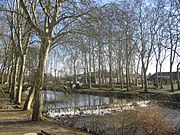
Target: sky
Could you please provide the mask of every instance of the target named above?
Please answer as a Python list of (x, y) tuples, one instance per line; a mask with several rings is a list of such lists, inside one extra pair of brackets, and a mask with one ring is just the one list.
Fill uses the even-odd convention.
[[(147, 74), (152, 73), (150, 74), (154, 74), (156, 71), (156, 67), (155, 60), (153, 60), (149, 63), (149, 67), (147, 71)], [(169, 56), (164, 62), (162, 66), (162, 72), (169, 72), (170, 70), (170, 64), (169, 60), (170, 62), (169, 58)], [(175, 60), (174, 64), (173, 65), (173, 72), (176, 72), (177, 69), (175, 68), (177, 68), (178, 60)], [(180, 57), (179, 60), (180, 62)]]

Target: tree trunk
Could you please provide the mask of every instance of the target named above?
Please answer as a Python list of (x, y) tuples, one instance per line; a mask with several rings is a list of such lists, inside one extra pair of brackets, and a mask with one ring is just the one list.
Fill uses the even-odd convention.
[(88, 74), (87, 76), (88, 72), (88, 67), (87, 63), (88, 65), (86, 53), (85, 51), (84, 58), (85, 63), (84, 68), (84, 73), (85, 81), (84, 79), (85, 82), (83, 83), (87, 84), (88, 82)]
[(159, 87), (158, 81), (159, 83), (158, 76), (158, 60), (156, 58), (156, 77), (155, 84), (157, 86), (155, 86), (157, 90)]
[(144, 69), (144, 75), (143, 73), (144, 77), (144, 92), (148, 92), (148, 87), (147, 80), (146, 71), (148, 70)]
[(5, 83), (4, 82), (5, 70), (7, 62), (7, 55), (5, 59), (3, 62), (1, 73), (2, 81), (1, 79), (1, 84)]
[(119, 81), (121, 89), (123, 89), (124, 85), (123, 87), (124, 80), (123, 77), (124, 79), (123, 70), (123, 66), (122, 61), (123, 63), (123, 58), (121, 57), (124, 57), (120, 54), (122, 54), (122, 49), (123, 48), (119, 49), (118, 54), (119, 52), (118, 56), (119, 58), (118, 63), (119, 77)]
[(43, 120), (42, 113), (43, 108), (42, 97), (42, 87), (36, 86), (38, 87), (35, 87), (34, 101), (33, 110), (32, 121), (39, 121)]
[(88, 75), (89, 79), (89, 88), (90, 90), (92, 86), (91, 85), (91, 79), (92, 81), (91, 74), (91, 47), (89, 42), (89, 75), (88, 73), (89, 77)]
[[(129, 70), (128, 59), (126, 59), (126, 88), (128, 92), (129, 90)], [(127, 57), (127, 56), (126, 55), (126, 57)]]
[(143, 73), (143, 69), (141, 67), (141, 87), (143, 90), (144, 86), (144, 78), (143, 75), (144, 77)]
[(102, 50), (101, 37), (101, 31), (100, 27), (101, 25), (99, 19), (98, 22), (98, 40), (99, 38), (98, 45), (98, 54), (99, 52), (98, 56), (98, 60), (99, 74), (98, 73), (99, 77), (99, 89), (102, 89)]
[(10, 95), (10, 100), (14, 102), (16, 98), (15, 99), (16, 95), (16, 89), (17, 77), (18, 63), (19, 62), (18, 58), (19, 60), (18, 56), (14, 56), (16, 57), (14, 63), (13, 68), (12, 66), (13, 70), (12, 68), (13, 72), (12, 70), (11, 81), (11, 85), (10, 83), (11, 87), (11, 89), (10, 92), (11, 90)]
[(144, 82), (143, 80), (144, 86), (144, 92), (148, 92), (147, 78), (146, 74), (147, 70), (145, 67), (143, 60), (142, 59), (142, 64), (143, 76)]
[[(112, 66), (112, 44), (110, 41), (109, 46), (109, 84), (111, 89), (113, 90), (113, 79)], [(111, 42), (111, 39), (110, 40)]]
[(52, 43), (52, 41), (47, 36), (43, 35), (42, 34), (41, 42), (41, 46), (39, 60), (37, 71), (36, 73), (35, 71), (35, 87), (34, 102), (32, 118), (32, 121), (38, 121), (42, 120), (42, 111), (43, 107), (42, 98), (42, 91), (44, 79), (44, 70), (46, 63), (48, 55), (48, 52), (50, 47)]
[(9, 82), (10, 82), (10, 71), (11, 73), (10, 65), (7, 66), (6, 76), (6, 80), (4, 81)]
[(169, 32), (170, 36), (170, 80), (171, 88), (171, 92), (175, 92), (173, 82), (172, 68), (173, 66), (175, 56), (175, 52), (173, 51), (175, 51), (173, 47), (174, 45), (173, 41), (173, 37), (171, 29), (171, 25), (168, 23), (170, 30)]
[(109, 49), (109, 84), (111, 89), (113, 90), (113, 79), (112, 66), (112, 50), (113, 52), (112, 47), (112, 31), (111, 33), (112, 26), (110, 26), (109, 33), (110, 33), (109, 38), (109, 47), (108, 45)]
[(99, 47), (99, 63), (98, 61), (99, 73), (98, 75), (99, 79), (99, 89), (102, 89), (102, 80), (101, 82), (102, 78), (101, 65), (101, 49), (100, 51), (101, 47)]
[(130, 78), (129, 73), (129, 60), (130, 62), (129, 57), (130, 59), (129, 54), (129, 45), (127, 41), (128, 40), (127, 36), (128, 38), (127, 33), (126, 31), (126, 35), (125, 46), (125, 61), (126, 59), (125, 63), (126, 61), (125, 67), (126, 65), (125, 69), (126, 67), (126, 88), (128, 92), (129, 90), (129, 76)]
[(9, 89), (8, 93), (12, 93), (11, 92), (12, 87), (11, 89), (12, 86), (12, 81), (13, 73), (13, 69), (14, 65), (13, 67), (14, 60), (12, 58), (12, 64), (10, 68), (9, 77)]
[(93, 53), (92, 57), (93, 65), (93, 70), (94, 74), (93, 75), (94, 83), (97, 84), (97, 82), (96, 77), (97, 79), (96, 74), (96, 69), (95, 60), (95, 56), (94, 45), (92, 51), (93, 49), (93, 51), (92, 55)]
[(74, 58), (73, 62), (74, 74), (74, 82), (76, 85), (77, 81), (76, 70), (76, 60)]
[(164, 88), (163, 87), (162, 72), (161, 69), (162, 71), (162, 63), (160, 63), (160, 89)]
[(180, 61), (177, 66), (177, 90), (180, 90), (180, 84), (179, 77), (179, 73), (180, 67), (179, 69), (180, 63)]
[(121, 89), (125, 88), (124, 87), (124, 75), (123, 68), (124, 67), (120, 68), (120, 78), (121, 82), (120, 80), (121, 85)]
[(2, 71), (1, 76), (1, 84), (5, 83), (4, 82), (4, 71)]
[(23, 82), (24, 76), (23, 78), (24, 74), (25, 66), (26, 55), (21, 55), (20, 59), (21, 58), (20, 68), (19, 73), (18, 84), (17, 89), (16, 102), (17, 104), (21, 104), (22, 100), (22, 88)]
[(34, 84), (33, 87), (32, 85), (29, 91), (28, 96), (24, 104), (23, 110), (30, 110), (31, 109), (31, 105), (34, 98), (34, 94), (35, 90)]
[(173, 79), (172, 69), (173, 63), (171, 61), (170, 66), (170, 82), (171, 88), (171, 92), (172, 92), (176, 91), (174, 90)]
[(129, 80), (128, 69), (126, 67), (126, 90), (129, 91)]

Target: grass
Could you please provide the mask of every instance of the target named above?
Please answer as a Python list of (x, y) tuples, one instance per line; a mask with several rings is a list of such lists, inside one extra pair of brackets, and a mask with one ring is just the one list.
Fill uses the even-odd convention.
[(114, 91), (123, 92), (127, 90), (124, 88), (123, 89), (119, 88), (112, 88), (114, 89), (108, 88), (101, 88), (101, 89), (94, 87), (93, 87), (90, 89), (97, 91), (112, 91), (113, 92)]

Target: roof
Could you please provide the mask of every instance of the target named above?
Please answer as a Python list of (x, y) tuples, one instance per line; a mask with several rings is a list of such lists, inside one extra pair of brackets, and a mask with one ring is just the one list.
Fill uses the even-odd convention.
[[(171, 78), (170, 77), (170, 72), (162, 72), (160, 73), (159, 71), (157, 74), (159, 79), (160, 77), (161, 79), (161, 74), (162, 74), (162, 78), (167, 79)], [(154, 81), (156, 78), (156, 73), (154, 73), (154, 74), (148, 77), (147, 80), (150, 81)], [(177, 72), (172, 72), (173, 79), (177, 80)], [(179, 75), (180, 77), (180, 72)]]

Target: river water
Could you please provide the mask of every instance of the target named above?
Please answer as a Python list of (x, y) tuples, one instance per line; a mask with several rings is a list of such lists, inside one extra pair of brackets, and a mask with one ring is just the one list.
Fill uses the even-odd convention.
[[(109, 135), (113, 134), (114, 127), (112, 127), (113, 124), (108, 122), (112, 119), (110, 117), (114, 118), (112, 117), (113, 113), (118, 112), (123, 112), (123, 110), (126, 110), (135, 109), (136, 106), (147, 109), (150, 104), (151, 104), (150, 100), (143, 101), (134, 101), (126, 99), (119, 99), (112, 97), (106, 97), (94, 95), (82, 94), (74, 94), (76, 93), (66, 94), (61, 92), (53, 91), (43, 91), (43, 97), (44, 109), (47, 113), (45, 114), (49, 117), (57, 118), (61, 122), (65, 124), (69, 123), (69, 125), (73, 125), (75, 127), (82, 129), (86, 124), (85, 128), (89, 130), (93, 130), (94, 133), (97, 133), (97, 131), (94, 131), (93, 126), (94, 128), (94, 121), (91, 120), (102, 118), (104, 122), (104, 118), (106, 119), (110, 118), (110, 119), (99, 127), (98, 128), (102, 128), (102, 130), (105, 130), (106, 134)], [(159, 109), (160, 114), (163, 116), (166, 123), (172, 123), (172, 120), (175, 126), (179, 126), (180, 128), (180, 109), (172, 109), (164, 107), (158, 107)], [(96, 108), (93, 107), (96, 106)], [(77, 118), (78, 115), (78, 120)]]
[[(148, 108), (149, 105), (150, 107), (151, 102), (150, 100), (134, 101), (126, 99), (119, 99), (112, 97), (104, 97), (100, 95), (99, 96), (91, 94), (78, 94), (72, 93), (70, 94), (66, 94), (62, 92), (54, 91), (44, 91), (42, 92), (43, 98), (43, 106), (47, 116), (59, 119), (62, 123), (68, 124), (70, 125), (74, 122), (74, 126), (81, 129), (84, 125), (86, 125), (86, 129), (92, 129), (92, 117), (95, 118), (94, 116), (99, 117), (97, 118), (102, 117), (106, 119), (111, 115), (112, 117), (112, 112), (123, 112), (123, 110), (126, 110), (135, 109), (137, 106), (143, 108)], [(180, 109), (172, 109), (164, 107), (158, 107), (161, 115), (164, 116), (164, 120), (168, 123), (172, 122), (173, 119), (173, 124), (180, 127)], [(109, 135), (112, 134), (113, 130), (115, 130), (111, 126), (114, 124), (109, 124), (106, 122), (104, 126), (105, 126), (103, 130), (109, 129), (109, 130), (105, 132)], [(77, 119), (77, 115), (78, 117), (80, 119)], [(101, 125), (100, 128), (102, 127)]]
[[(126, 99), (117, 99), (113, 97), (106, 97), (94, 95), (84, 94), (77, 94), (73, 93), (69, 94), (66, 94), (62, 92), (52, 91), (43, 91), (43, 97), (44, 109), (47, 110), (52, 109), (50, 110), (56, 109), (75, 108), (87, 107), (96, 106), (106, 106), (111, 105), (111, 110), (112, 108), (112, 104), (117, 105), (117, 104), (121, 104), (121, 108), (122, 110), (122, 106), (126, 106), (126, 109), (130, 108), (130, 110), (133, 103), (134, 105), (134, 101), (130, 101)], [(172, 114), (179, 123), (180, 121), (180, 109), (171, 109), (164, 107), (163, 109), (161, 106), (162, 113), (167, 111), (172, 113)], [(146, 100), (148, 101), (136, 101), (136, 106), (138, 103), (138, 106), (143, 107), (147, 107), (147, 106), (150, 101)], [(116, 105), (114, 108), (118, 108)]]
[(65, 108), (83, 107), (92, 106), (105, 105), (109, 104), (109, 97), (98, 96), (94, 95), (82, 94), (76, 94), (74, 93), (70, 94), (66, 94), (62, 92), (52, 91), (43, 91), (43, 98), (44, 106), (50, 109)]

